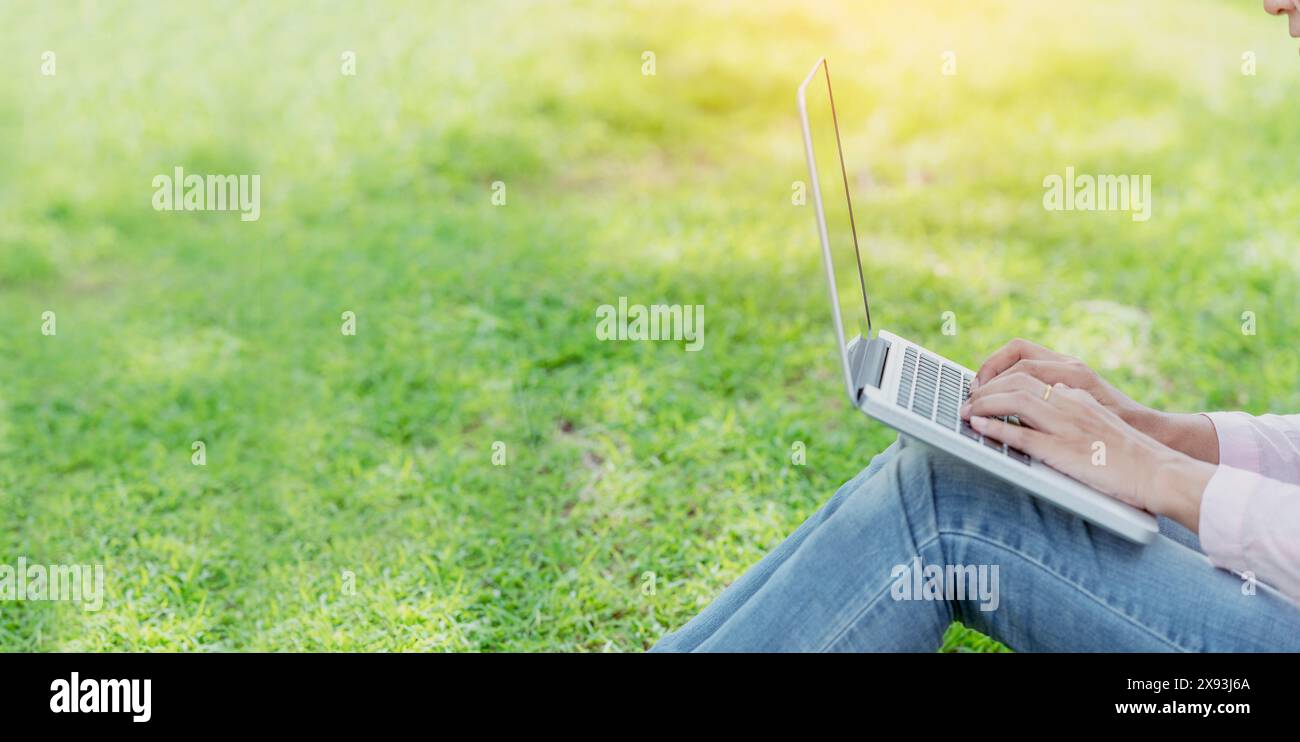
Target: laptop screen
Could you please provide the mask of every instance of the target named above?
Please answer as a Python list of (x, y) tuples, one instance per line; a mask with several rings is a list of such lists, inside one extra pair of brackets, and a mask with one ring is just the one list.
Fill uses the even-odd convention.
[[(855, 224), (848, 184), (852, 179), (851, 170), (845, 166), (842, 135), (845, 122), (844, 111), (835, 107), (828, 65), (823, 61), (813, 75), (806, 89), (806, 105), (810, 132), (824, 212), (838, 299), (847, 342), (855, 333), (867, 338), (870, 325), (870, 312), (856, 231), (861, 225)], [(810, 200), (815, 197), (810, 184), (807, 195)]]

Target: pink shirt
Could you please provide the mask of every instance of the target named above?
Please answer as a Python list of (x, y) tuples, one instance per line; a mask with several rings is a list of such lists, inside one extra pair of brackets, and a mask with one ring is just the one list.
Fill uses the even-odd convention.
[(1213, 422), (1219, 442), (1219, 466), (1204, 491), (1200, 513), (1199, 533), (1202, 549), (1215, 565), (1241, 573), (1253, 573), (1254, 579), (1277, 588), (1295, 602), (1300, 603), (1300, 415), (1273, 415), (1253, 416), (1240, 412), (1218, 412), (1205, 415)]

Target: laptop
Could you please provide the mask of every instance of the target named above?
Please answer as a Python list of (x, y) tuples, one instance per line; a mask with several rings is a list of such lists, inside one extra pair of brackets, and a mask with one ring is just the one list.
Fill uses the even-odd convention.
[[(847, 392), (851, 404), (871, 418), (925, 444), (947, 452), (1077, 516), (1135, 543), (1151, 543), (1159, 533), (1155, 516), (1095, 490), (1055, 470), (1036, 458), (978, 433), (958, 415), (975, 372), (898, 335), (882, 330), (873, 333), (870, 307), (849, 190), (849, 183), (827, 61), (820, 58), (798, 90), (798, 101), (818, 231), (829, 286), (836, 340)], [(860, 332), (846, 343), (844, 319), (846, 315)], [(840, 291), (839, 280), (844, 280), (848, 290)]]

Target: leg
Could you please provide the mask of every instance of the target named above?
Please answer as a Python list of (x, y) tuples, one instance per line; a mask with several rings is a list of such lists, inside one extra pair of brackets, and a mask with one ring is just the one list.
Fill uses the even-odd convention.
[(831, 517), (849, 495), (858, 489), (884, 467), (907, 444), (901, 436), (895, 443), (876, 456), (863, 471), (843, 485), (823, 507), (800, 526), (784, 541), (731, 585), (698, 615), (680, 629), (663, 637), (650, 651), (655, 652), (671, 651), (675, 652), (692, 651), (715, 631), (756, 593), (791, 554), (798, 550), (804, 539), (822, 523)]
[(1024, 651), (1300, 651), (1300, 609), (1269, 587), (1243, 591), (1244, 581), (1234, 574), (1214, 567), (1205, 556), (1184, 544), (1198, 545), (1194, 533), (1161, 525), (1163, 536), (1150, 546), (1137, 546), (1006, 485), (945, 454), (935, 452), (898, 461), (906, 472), (902, 479), (920, 491), (928, 488), (945, 563), (999, 565), (1001, 602), (994, 610), (981, 610), (974, 600), (955, 600), (954, 611), (960, 621)]
[[(896, 453), (873, 477), (856, 479), (857, 487), (837, 495), (836, 507), (815, 515), (749, 594), (711, 617), (716, 623), (694, 647), (703, 650), (799, 650), (934, 649), (944, 628), (954, 616), (1020, 650), (1279, 650), (1300, 648), (1300, 610), (1266, 587), (1244, 596), (1239, 578), (1212, 567), (1203, 556), (1165, 537), (1147, 548), (1131, 544), (992, 478), (950, 456), (914, 444)], [(926, 566), (983, 565), (998, 576), (994, 599), (896, 600), (897, 567), (910, 564), (915, 556)]]
[(918, 555), (925, 564), (942, 563), (943, 555), (934, 525), (927, 481), (920, 479), (912, 462), (928, 460), (928, 449), (917, 442), (898, 449), (874, 476), (857, 481), (833, 510), (828, 508), (810, 520), (811, 529), (772, 572), (761, 587), (734, 611), (695, 651), (811, 651), (861, 649), (892, 651), (933, 651), (956, 614), (948, 601), (899, 601), (891, 593), (897, 565), (910, 565)]

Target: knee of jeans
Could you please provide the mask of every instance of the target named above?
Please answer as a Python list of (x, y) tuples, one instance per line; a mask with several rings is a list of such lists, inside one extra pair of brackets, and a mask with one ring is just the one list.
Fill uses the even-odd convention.
[(932, 485), (936, 453), (926, 445), (914, 444), (900, 449), (887, 467), (887, 473), (896, 494), (904, 509), (910, 516), (930, 512), (934, 509), (933, 499), (934, 489)]
[(942, 450), (920, 445), (906, 447), (898, 458), (898, 484), (900, 495), (911, 518), (930, 517), (938, 533), (975, 532), (1040, 531), (1047, 527), (1046, 520), (1056, 510), (1043, 506), (1036, 500), (976, 466)]
[(967, 465), (951, 455), (928, 446), (919, 444), (907, 446), (899, 451), (894, 463), (897, 468), (897, 484), (900, 497), (910, 513), (925, 513), (932, 517), (938, 512), (961, 506), (967, 500), (957, 488), (945, 485), (957, 480), (960, 473), (956, 469)]
[(882, 508), (897, 508), (918, 542), (924, 541), (937, 532), (938, 513), (942, 507), (952, 507), (938, 501), (955, 488), (942, 486), (944, 478), (954, 476), (949, 470), (956, 459), (922, 444), (910, 442), (907, 446), (900, 447), (880, 470), (868, 478), (856, 478), (842, 488), (843, 502), (836, 513), (837, 517), (871, 520), (880, 517)]

